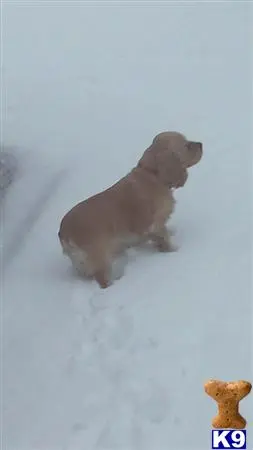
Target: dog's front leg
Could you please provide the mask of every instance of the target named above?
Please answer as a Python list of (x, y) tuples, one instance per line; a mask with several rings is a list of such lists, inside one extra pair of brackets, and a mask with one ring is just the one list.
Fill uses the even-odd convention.
[(177, 250), (177, 247), (171, 243), (171, 235), (165, 225), (164, 225), (158, 229), (151, 233), (150, 238), (155, 245), (158, 251), (163, 252), (173, 252)]

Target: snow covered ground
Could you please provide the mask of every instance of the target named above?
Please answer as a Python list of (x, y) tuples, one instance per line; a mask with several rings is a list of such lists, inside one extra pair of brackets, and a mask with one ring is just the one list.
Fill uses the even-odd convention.
[[(138, 2), (118, 3), (3, 1), (2, 34), (3, 56), (3, 144), (13, 148), (20, 163), (18, 173), (5, 198), (4, 225), (4, 292), (2, 306), (3, 450), (210, 450), (211, 421), (217, 406), (203, 391), (203, 384), (208, 378), (252, 380), (252, 226), (250, 213), (252, 204), (252, 141), (251, 50), (252, 4), (248, 2)], [(166, 129), (182, 131), (190, 138), (204, 141), (204, 156), (202, 162), (191, 170), (187, 185), (177, 193), (178, 204), (172, 222), (177, 231), (175, 239), (181, 249), (172, 254), (131, 253), (125, 276), (106, 291), (73, 276), (68, 262), (62, 256), (57, 237), (59, 222), (63, 214), (78, 201), (108, 186), (125, 174), (135, 163), (155, 134)], [(241, 411), (249, 422), (248, 433), (252, 433), (253, 413), (252, 394), (241, 403)]]

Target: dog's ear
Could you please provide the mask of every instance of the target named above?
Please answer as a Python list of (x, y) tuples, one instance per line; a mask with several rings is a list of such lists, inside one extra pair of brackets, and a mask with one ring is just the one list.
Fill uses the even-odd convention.
[(188, 177), (187, 170), (183, 166), (178, 156), (173, 152), (166, 149), (156, 148), (152, 147), (147, 149), (138, 164), (138, 166), (152, 173), (159, 178), (161, 182), (171, 188), (177, 188), (182, 187), (185, 183)]
[(156, 155), (157, 161), (157, 168), (158, 176), (164, 184), (168, 185), (171, 188), (178, 188), (184, 186), (185, 183), (188, 177), (188, 174), (186, 168), (184, 168), (179, 158), (176, 153), (172, 152), (161, 151)]

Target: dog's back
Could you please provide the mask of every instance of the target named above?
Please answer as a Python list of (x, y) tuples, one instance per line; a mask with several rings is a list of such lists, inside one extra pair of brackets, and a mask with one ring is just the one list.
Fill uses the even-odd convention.
[(168, 196), (168, 189), (158, 183), (152, 174), (147, 174), (140, 169), (136, 168), (125, 177), (109, 188), (79, 203), (70, 210), (62, 219), (59, 232), (59, 237), (61, 241), (71, 241), (83, 248), (87, 248), (95, 243), (99, 236), (103, 239), (113, 239), (115, 235), (125, 237), (132, 234), (141, 235), (152, 225), (158, 213), (162, 209), (169, 209), (166, 214), (170, 214), (173, 201), (172, 196)]
[(64, 253), (68, 255), (76, 269), (82, 274), (89, 277), (94, 275), (99, 267), (105, 265), (123, 250), (144, 241), (152, 230), (156, 222), (164, 222), (171, 213), (174, 207), (174, 201), (167, 188), (158, 183), (154, 176), (136, 168), (128, 175), (108, 189), (93, 196), (75, 206), (63, 217), (58, 234)]

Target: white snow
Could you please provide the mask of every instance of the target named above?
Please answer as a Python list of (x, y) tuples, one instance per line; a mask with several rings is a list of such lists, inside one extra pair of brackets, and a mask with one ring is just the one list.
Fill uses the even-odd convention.
[[(18, 176), (5, 197), (3, 270), (4, 290), (2, 297), (2, 412), (3, 450), (210, 450), (211, 419), (216, 414), (216, 404), (204, 393), (203, 386), (208, 378), (252, 380), (252, 226), (251, 222), (252, 190), (252, 141), (251, 50), (252, 4), (248, 2), (91, 2), (29, 2), (3, 1), (2, 32), (3, 60), (2, 96), (3, 144), (14, 148), (20, 164)], [(190, 138), (204, 141), (204, 158), (191, 172), (186, 186), (177, 192), (177, 207), (172, 222), (176, 230), (175, 240), (180, 247), (177, 253), (162, 254), (147, 252), (131, 253), (124, 277), (107, 290), (74, 277), (68, 262), (62, 255), (57, 236), (60, 218), (74, 204), (108, 186), (125, 174), (136, 162), (155, 134), (166, 129), (182, 131)], [(248, 433), (252, 432), (252, 393), (241, 404), (241, 412), (249, 422)]]

